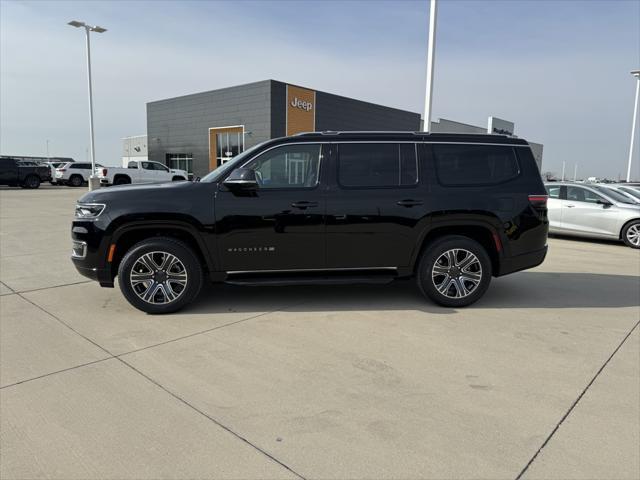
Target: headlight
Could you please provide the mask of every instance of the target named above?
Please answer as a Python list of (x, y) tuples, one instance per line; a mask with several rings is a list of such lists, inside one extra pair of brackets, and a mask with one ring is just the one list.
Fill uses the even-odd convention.
[(103, 212), (105, 208), (105, 204), (76, 204), (75, 211), (75, 218), (95, 218), (99, 216)]

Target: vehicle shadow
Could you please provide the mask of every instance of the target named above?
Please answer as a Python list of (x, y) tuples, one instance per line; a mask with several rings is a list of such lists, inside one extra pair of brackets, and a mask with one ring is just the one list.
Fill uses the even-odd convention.
[[(412, 280), (399, 280), (387, 285), (370, 285), (247, 287), (219, 284), (206, 286), (197, 301), (183, 311), (186, 314), (210, 314), (220, 312), (259, 312), (279, 310), (307, 312), (328, 311), (420, 311), (432, 314), (455, 314), (456, 309), (441, 307), (424, 298)], [(528, 271), (494, 279), (488, 291), (482, 299), (469, 308), (476, 309), (542, 308), (607, 308), (640, 306), (640, 276), (585, 273)]]

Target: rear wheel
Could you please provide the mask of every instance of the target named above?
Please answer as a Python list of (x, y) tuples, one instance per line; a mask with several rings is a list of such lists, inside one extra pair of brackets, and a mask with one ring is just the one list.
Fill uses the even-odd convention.
[(417, 282), (420, 289), (423, 294), (438, 304), (449, 307), (461, 307), (469, 305), (481, 298), (489, 287), (492, 275), (490, 258), (484, 248), (477, 242), (467, 237), (450, 235), (437, 240), (426, 248), (419, 263), (417, 274)]
[(636, 249), (640, 248), (640, 220), (634, 220), (625, 226), (622, 232), (622, 238), (625, 244), (630, 247)]
[(201, 288), (203, 280), (203, 271), (198, 257), (189, 246), (182, 242), (168, 237), (157, 237), (140, 242), (130, 249), (124, 257), (120, 266), (118, 276), (120, 289), (127, 300), (136, 308), (150, 314), (172, 313), (182, 308), (196, 298)]
[(84, 180), (82, 176), (78, 175), (72, 175), (69, 180), (69, 184), (74, 187), (81, 187), (84, 182)]
[(116, 185), (120, 185), (129, 184), (132, 182), (131, 181), (128, 177), (124, 176), (120, 176), (115, 178), (113, 184)]
[(25, 188), (33, 189), (37, 189), (40, 185), (40, 179), (38, 176), (34, 175), (30, 175), (25, 178), (24, 185)]
[(184, 177), (180, 176), (174, 176), (172, 179), (172, 181), (182, 181), (187, 180)]

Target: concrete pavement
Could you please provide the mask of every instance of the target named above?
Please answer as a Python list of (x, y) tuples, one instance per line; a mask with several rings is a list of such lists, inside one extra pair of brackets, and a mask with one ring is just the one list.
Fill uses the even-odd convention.
[(457, 478), (640, 478), (640, 334), (640, 253), (618, 244), (551, 238), (549, 258), (541, 267), (495, 280), (485, 298), (470, 308), (457, 310), (438, 307), (423, 299), (410, 281), (381, 286), (247, 288), (218, 285), (206, 288), (197, 302), (177, 315), (150, 317), (130, 307), (117, 289), (104, 289), (76, 274), (69, 260), (69, 228), (74, 200), (85, 190), (63, 188), (42, 190), (0, 189), (0, 478), (7, 478)]

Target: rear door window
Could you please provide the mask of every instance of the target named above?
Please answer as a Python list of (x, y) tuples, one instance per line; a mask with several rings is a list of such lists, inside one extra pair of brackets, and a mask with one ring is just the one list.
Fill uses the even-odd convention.
[(463, 145), (451, 144), (434, 144), (433, 149), (438, 179), (441, 184), (451, 186), (484, 185), (498, 184), (517, 177), (520, 171), (516, 155), (513, 147), (509, 146), (476, 145), (468, 144)]
[(415, 185), (418, 181), (418, 172), (416, 150), (415, 143), (345, 143), (338, 145), (338, 181), (341, 186), (358, 188), (377, 187), (394, 187)]

